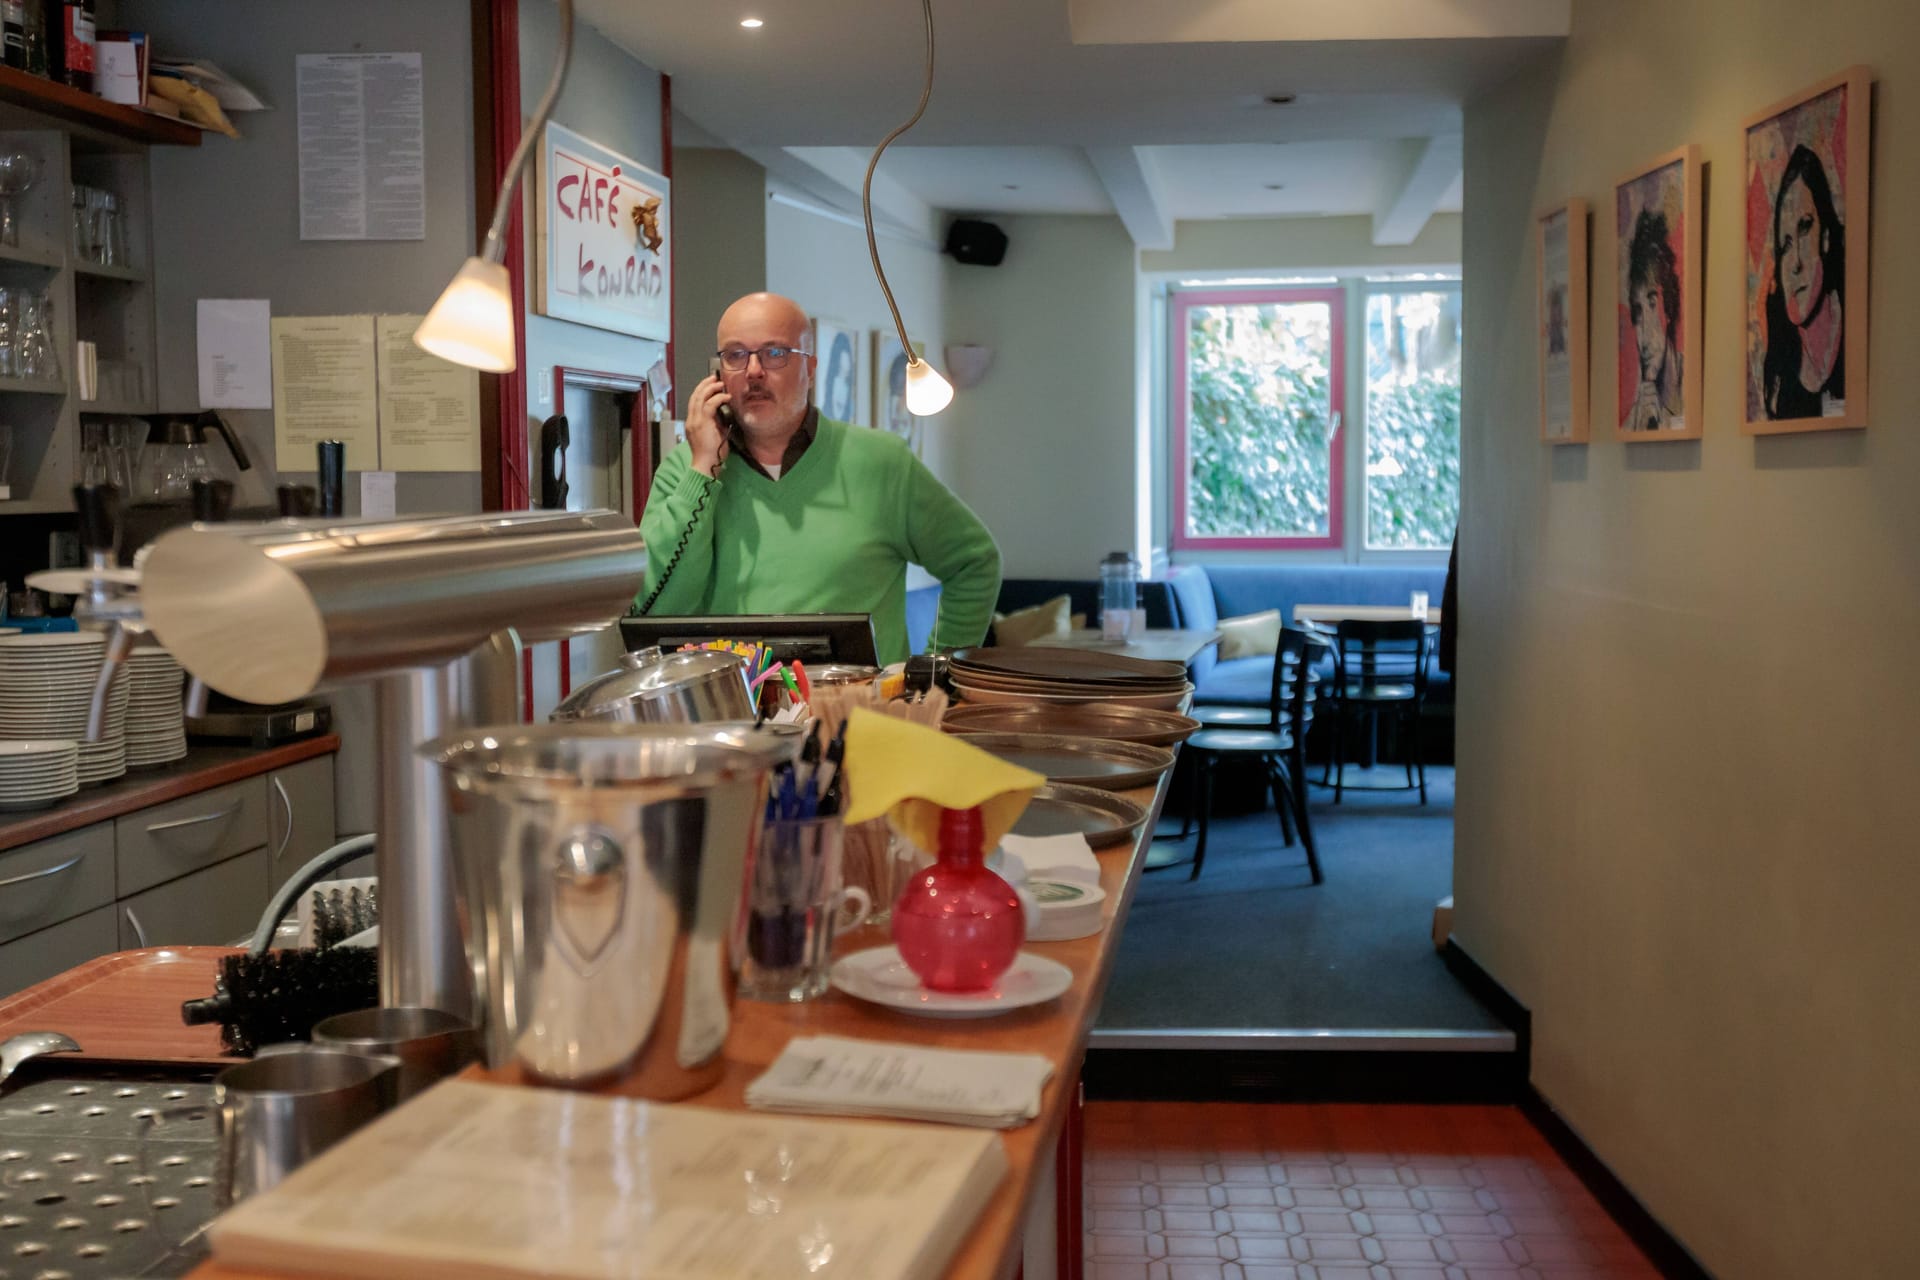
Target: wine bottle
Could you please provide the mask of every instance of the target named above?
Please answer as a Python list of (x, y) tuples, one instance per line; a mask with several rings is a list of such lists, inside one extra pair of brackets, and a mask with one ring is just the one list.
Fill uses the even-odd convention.
[(25, 0), (0, 0), (0, 52), (6, 66), (24, 70), (27, 64)]
[(95, 57), (95, 0), (62, 0), (61, 40), (63, 48), (62, 68), (65, 84), (87, 92), (92, 92)]

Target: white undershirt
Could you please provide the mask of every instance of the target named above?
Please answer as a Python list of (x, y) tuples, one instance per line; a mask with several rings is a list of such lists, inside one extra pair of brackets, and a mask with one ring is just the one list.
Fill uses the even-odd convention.
[(780, 478), (782, 467), (779, 463), (771, 465), (766, 465), (764, 468), (770, 478), (776, 481)]

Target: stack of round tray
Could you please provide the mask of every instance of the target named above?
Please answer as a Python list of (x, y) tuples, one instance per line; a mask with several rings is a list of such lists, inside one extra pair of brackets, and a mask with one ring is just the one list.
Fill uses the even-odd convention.
[(1179, 663), (1149, 661), (1116, 654), (1077, 649), (1035, 648), (981, 648), (956, 651), (951, 660), (948, 675), (961, 700), (974, 703), (1031, 703), (1073, 705), (1103, 703), (1179, 712), (1190, 702), (1192, 687)]
[(1152, 785), (1175, 761), (1171, 748), (1096, 738), (1022, 733), (969, 733), (962, 735), (968, 743), (1017, 766), (1046, 776), (1049, 782), (1117, 791)]
[(1176, 712), (1107, 703), (1052, 704), (1031, 702), (954, 704), (946, 710), (941, 728), (953, 734), (997, 733), (1034, 734), (1100, 739), (1168, 747), (1179, 744), (1202, 726), (1200, 721)]
[(1148, 809), (1123, 795), (1088, 787), (1051, 783), (1038, 789), (1012, 829), (1014, 835), (1044, 837), (1075, 833), (1083, 835), (1091, 847), (1098, 848), (1131, 839), (1148, 819)]

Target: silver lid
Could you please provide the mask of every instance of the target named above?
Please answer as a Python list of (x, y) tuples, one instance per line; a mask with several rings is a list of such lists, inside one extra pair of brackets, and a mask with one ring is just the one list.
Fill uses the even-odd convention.
[(577, 687), (549, 716), (554, 721), (603, 720), (694, 722), (708, 720), (752, 719), (753, 703), (745, 684), (745, 658), (720, 650), (696, 650), (663, 654), (655, 648), (622, 655), (619, 666)]

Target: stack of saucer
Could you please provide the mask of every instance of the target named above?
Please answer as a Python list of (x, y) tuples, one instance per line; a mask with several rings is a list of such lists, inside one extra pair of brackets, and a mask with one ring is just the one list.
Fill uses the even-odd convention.
[(0, 740), (0, 811), (18, 811), (42, 808), (74, 793), (79, 787), (77, 745), (70, 740)]
[(187, 751), (183, 704), (183, 669), (167, 651), (157, 648), (137, 648), (129, 656), (126, 683), (130, 688), (130, 708), (126, 732), (127, 766), (134, 768), (155, 766), (183, 758)]

